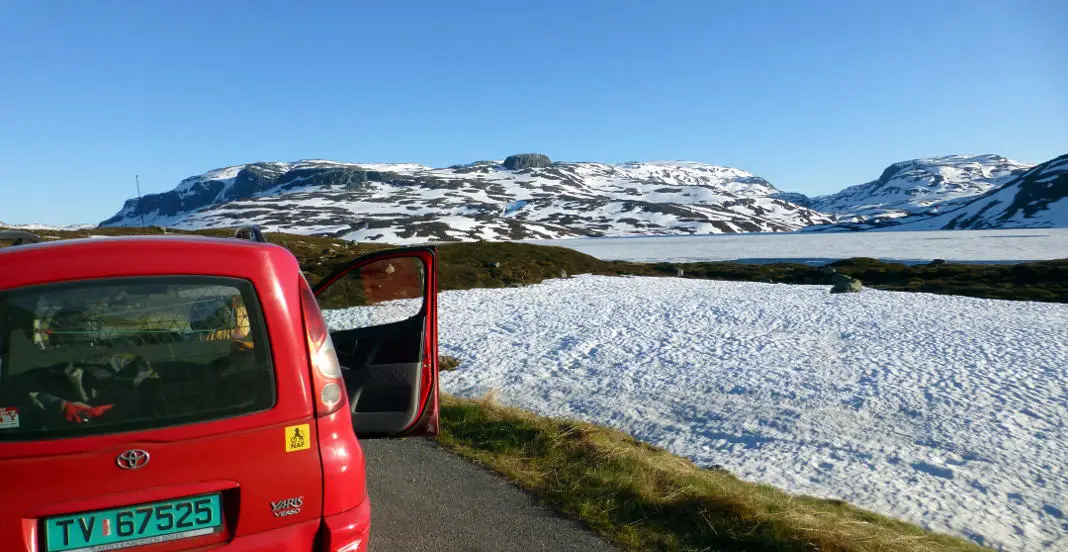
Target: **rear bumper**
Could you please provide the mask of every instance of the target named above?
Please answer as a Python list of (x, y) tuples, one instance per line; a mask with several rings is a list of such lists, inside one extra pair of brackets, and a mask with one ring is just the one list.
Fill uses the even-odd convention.
[(367, 552), (370, 521), (370, 500), (364, 500), (361, 505), (336, 515), (300, 523), (274, 530), (251, 534), (234, 539), (220, 549), (229, 552)]
[(321, 548), (322, 552), (367, 552), (370, 523), (370, 499), (365, 499), (359, 506), (332, 516), (324, 517), (322, 521), (322, 534)]

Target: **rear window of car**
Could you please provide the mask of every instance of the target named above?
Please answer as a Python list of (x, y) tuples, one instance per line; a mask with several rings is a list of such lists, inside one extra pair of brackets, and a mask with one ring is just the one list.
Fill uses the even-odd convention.
[(270, 409), (275, 403), (274, 375), (263, 318), (253, 286), (244, 279), (183, 276), (103, 279), (25, 287), (0, 292), (0, 441), (47, 439), (158, 428), (236, 416)]

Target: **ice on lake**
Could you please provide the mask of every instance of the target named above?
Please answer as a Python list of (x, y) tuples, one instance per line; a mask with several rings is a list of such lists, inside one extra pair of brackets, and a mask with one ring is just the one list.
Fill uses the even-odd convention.
[(606, 260), (690, 262), (735, 260), (749, 262), (801, 262), (817, 264), (850, 257), (871, 257), (898, 262), (921, 263), (937, 259), (961, 262), (1014, 262), (1068, 258), (1068, 228), (1049, 229), (977, 230), (950, 231), (892, 232), (782, 233), (723, 234), (675, 236), (586, 238), (528, 241), (537, 244), (567, 247)]

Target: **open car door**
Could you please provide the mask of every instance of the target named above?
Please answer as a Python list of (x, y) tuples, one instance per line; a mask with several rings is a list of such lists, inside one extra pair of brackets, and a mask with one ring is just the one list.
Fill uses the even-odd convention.
[(349, 398), (354, 428), (359, 438), (411, 436), (433, 436), (438, 434), (438, 359), (436, 251), (431, 247), (414, 247), (383, 251), (361, 257), (339, 269), (314, 286), (313, 290), (331, 333)]

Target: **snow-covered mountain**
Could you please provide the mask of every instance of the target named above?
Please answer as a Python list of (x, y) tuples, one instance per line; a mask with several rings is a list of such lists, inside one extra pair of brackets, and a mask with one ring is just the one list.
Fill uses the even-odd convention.
[(416, 164), (348, 163), (323, 160), (253, 163), (222, 168), (183, 180), (173, 191), (130, 200), (101, 226), (139, 226), (145, 224), (192, 229), (257, 224), (268, 230), (335, 236), (353, 240), (410, 243), (443, 240), (555, 239), (564, 237), (658, 235), (751, 232), (867, 230), (877, 228), (922, 229), (1068, 226), (1063, 198), (1064, 156), (1037, 166), (996, 155), (957, 155), (904, 161), (888, 166), (878, 179), (830, 195), (813, 198), (779, 190), (765, 180), (743, 170), (699, 163), (658, 161), (611, 164), (588, 162), (552, 162), (541, 154), (520, 154), (501, 161), (484, 161), (438, 169)]
[(323, 160), (256, 163), (227, 167), (183, 180), (173, 191), (130, 200), (101, 226), (139, 226), (144, 224), (189, 228), (227, 227), (254, 222), (266, 230), (338, 236), (353, 240), (404, 243), (444, 240), (504, 239), (790, 231), (810, 225), (832, 223), (834, 218), (777, 197), (782, 193), (766, 181), (740, 169), (690, 162), (631, 162), (622, 164), (551, 162), (546, 156), (523, 154), (500, 161), (484, 161), (438, 169), (416, 164), (345, 163)]
[(97, 227), (97, 224), (80, 224), (58, 225), (50, 225), (38, 223), (20, 224), (10, 224), (0, 221), (0, 228), (23, 230), (29, 231), (52, 230), (79, 230)]
[(893, 228), (902, 230), (1020, 228), (1068, 227), (1068, 153), (1037, 165), (1006, 184), (966, 203), (954, 210), (913, 222), (909, 219), (902, 220), (903, 224)]
[(997, 155), (979, 155), (975, 156), (954, 155), (941, 157), (918, 159), (895, 163), (886, 168), (878, 179), (867, 183), (853, 186), (834, 194), (813, 198), (808, 206), (818, 211), (836, 215), (840, 222), (851, 223), (884, 221), (910, 215), (935, 214), (956, 208), (973, 199), (1018, 177), (1031, 168), (1032, 164), (1016, 161)]

